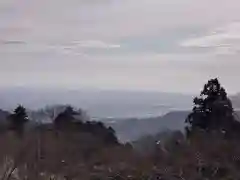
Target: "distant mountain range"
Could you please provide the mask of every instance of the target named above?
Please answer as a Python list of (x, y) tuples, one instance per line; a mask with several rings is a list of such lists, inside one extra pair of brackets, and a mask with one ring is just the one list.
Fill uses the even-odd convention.
[[(190, 111), (172, 111), (162, 116), (156, 117), (144, 118), (116, 119), (110, 119), (104, 120), (105, 124), (114, 128), (119, 139), (124, 142), (127, 141), (133, 141), (138, 139), (142, 137), (142, 136), (155, 135), (160, 132), (162, 132), (166, 130), (177, 131), (183, 131), (185, 127), (186, 126), (185, 121)], [(238, 121), (240, 121), (240, 111), (235, 111), (235, 116)]]
[[(84, 89), (80, 90), (54, 89), (43, 89), (31, 88), (16, 87), (12, 88), (0, 88), (0, 109), (11, 110), (16, 107), (20, 103), (29, 109), (36, 110), (44, 107), (47, 105), (49, 106), (61, 104), (69, 104), (86, 110), (91, 117), (95, 119), (112, 117), (113, 118), (141, 118), (161, 116), (171, 111), (190, 110), (193, 104), (192, 102), (194, 95), (188, 95), (177, 93), (150, 92), (138, 91), (103, 90)], [(240, 93), (230, 97), (236, 109), (240, 109)]]
[[(185, 125), (184, 122), (189, 112), (190, 111), (174, 111), (166, 114), (162, 116), (157, 117), (141, 118), (131, 118), (121, 119), (115, 118), (117, 119), (110, 118), (98, 119), (101, 121), (107, 126), (111, 126), (115, 130), (118, 137), (120, 141), (124, 142), (137, 140), (143, 136), (148, 135), (154, 135), (160, 132), (168, 129), (173, 130), (183, 130)], [(52, 121), (51, 117), (53, 116), (52, 112), (55, 112), (57, 116), (57, 114), (63, 111), (64, 106), (56, 106), (58, 107), (53, 107), (45, 109), (41, 109), (38, 111), (32, 111), (28, 110), (28, 114), (31, 121), (26, 125), (30, 128), (36, 126), (40, 122), (51, 123)], [(6, 111), (0, 110), (0, 125), (7, 125), (7, 118), (10, 113)], [(84, 114), (80, 119), (85, 118)]]
[(126, 118), (135, 117), (139, 118), (156, 116), (160, 116), (170, 111), (179, 110), (185, 110), (189, 109), (192, 105), (192, 96), (174, 93), (149, 92), (133, 91), (102, 90), (90, 90), (86, 89), (78, 90), (45, 89), (15, 88), (7, 88), (5, 89), (0, 89), (0, 108), (8, 110), (12, 110), (14, 108), (20, 103), (26, 107), (26, 108), (36, 110), (42, 108), (47, 105), (66, 104), (70, 104), (76, 107), (80, 107), (87, 111), (90, 116), (95, 119), (110, 117), (117, 118)]
[[(52, 89), (44, 90), (40, 89), (16, 88), (10, 88), (6, 89), (0, 89), (0, 109), (8, 110), (6, 111), (0, 110), (0, 119), (3, 120), (7, 116), (9, 111), (16, 107), (19, 103), (25, 106), (28, 110), (30, 118), (36, 121), (47, 122), (51, 122), (52, 120), (49, 110), (56, 108), (56, 111), (61, 111), (61, 107), (56, 104), (70, 104), (78, 108), (81, 108), (87, 112), (93, 120), (100, 120), (115, 129), (118, 136), (122, 141), (130, 141), (135, 140), (145, 135), (152, 135), (166, 129), (177, 130), (183, 130), (184, 126), (184, 121), (189, 112), (192, 107), (192, 100), (195, 95), (186, 95), (174, 93), (148, 92), (120, 91), (104, 90), (60, 90)], [(240, 94), (230, 96), (234, 107), (237, 111), (238, 118), (240, 115)]]

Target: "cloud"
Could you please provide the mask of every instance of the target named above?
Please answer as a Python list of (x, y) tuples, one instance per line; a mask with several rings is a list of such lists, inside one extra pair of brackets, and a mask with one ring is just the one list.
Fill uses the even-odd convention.
[[(2, 83), (1, 86), (7, 86), (21, 82), (27, 86), (45, 86), (52, 87), (56, 86), (63, 87), (73, 87), (78, 88), (85, 87), (113, 89), (130, 89), (153, 90), (172, 91), (177, 90), (183, 92), (189, 90), (189, 87), (182, 85), (186, 83), (199, 83), (201, 86), (201, 81), (194, 82), (194, 78), (199, 77), (205, 77), (201, 74), (202, 70), (198, 72), (198, 67), (205, 63), (200, 59), (207, 59), (206, 56), (197, 57), (194, 55), (186, 55), (156, 54), (151, 53), (145, 54), (142, 53), (133, 55), (110, 56), (100, 55), (102, 56), (92, 55), (87, 58), (83, 57), (80, 59), (71, 55), (65, 56), (57, 54), (48, 56), (39, 55), (27, 53), (19, 55), (10, 53), (1, 58), (6, 61), (1, 61), (0, 71), (1, 73), (0, 79)], [(17, 66), (13, 66), (16, 58), (17, 60), (20, 56), (23, 60)], [(191, 61), (193, 59), (197, 60), (195, 62)], [(189, 76), (189, 72), (191, 72), (191, 76)], [(11, 73), (11, 77), (7, 75)]]
[(26, 42), (18, 40), (0, 40), (0, 45), (21, 45), (26, 44)]
[[(239, 35), (240, 29), (238, 23), (230, 23), (240, 18), (240, 0), (234, 0), (183, 0), (179, 1), (173, 0), (76, 0), (27, 0), (19, 2), (12, 0), (0, 0), (0, 37), (9, 40), (10, 44), (1, 44), (0, 53), (1, 57), (0, 66), (0, 76), (1, 86), (8, 85), (10, 86), (22, 81), (27, 85), (57, 86), (64, 87), (69, 86), (81, 88), (85, 86), (127, 89), (131, 88), (142, 89), (153, 89), (161, 91), (197, 91), (209, 77), (219, 76), (234, 90), (240, 88), (233, 80), (238, 81), (240, 64), (235, 56), (226, 58), (222, 55), (238, 54), (239, 46)], [(26, 44), (14, 44), (14, 40), (23, 40)], [(207, 30), (230, 22), (221, 28), (213, 28), (208, 34)], [(191, 38), (181, 41), (193, 35), (197, 38)], [(214, 54), (220, 55), (217, 59)], [(205, 52), (207, 50), (213, 53)]]
[(181, 46), (189, 48), (203, 48), (210, 49), (216, 54), (227, 54), (229, 55), (236, 54), (240, 53), (240, 22), (234, 22), (219, 28), (216, 28), (205, 36), (189, 39), (184, 41), (180, 43)]
[(91, 50), (94, 52), (98, 50), (104, 51), (104, 52), (112, 49), (121, 48), (121, 45), (117, 44), (114, 44), (101, 41), (93, 40), (89, 40), (85, 41), (74, 41), (67, 43), (61, 42), (63, 43), (53, 43), (50, 45), (48, 45), (48, 49), (50, 49), (54, 51), (56, 53), (71, 56), (83, 56), (88, 57), (88, 51)]
[(101, 41), (91, 40), (87, 41), (79, 41), (73, 42), (74, 45), (78, 47), (87, 48), (105, 49), (119, 48), (122, 46), (118, 44), (112, 44)]

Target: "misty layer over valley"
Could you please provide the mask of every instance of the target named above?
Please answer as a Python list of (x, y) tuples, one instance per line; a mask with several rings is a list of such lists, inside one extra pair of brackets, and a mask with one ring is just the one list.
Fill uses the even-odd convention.
[[(178, 130), (183, 131), (185, 126), (185, 120), (191, 110), (193, 95), (189, 95), (178, 93), (145, 92), (143, 91), (97, 90), (88, 89), (80, 90), (39, 89), (29, 88), (9, 88), (9, 89), (0, 89), (0, 105), (3, 111), (0, 115), (2, 115), (2, 119), (6, 119), (7, 115), (6, 111), (10, 112), (17, 106), (19, 102), (26, 108), (32, 124), (39, 123), (52, 123), (53, 118), (49, 112), (56, 112), (55, 116), (63, 111), (67, 105), (70, 105), (82, 112), (84, 112), (84, 119), (102, 121), (106, 125), (114, 128), (119, 139), (123, 142), (133, 141), (147, 135), (153, 135), (166, 130)], [(237, 115), (240, 114), (238, 110), (240, 102), (238, 94), (231, 97)]]
[(170, 111), (177, 110), (190, 110), (192, 103), (192, 95), (183, 95), (181, 94), (142, 91), (131, 91), (109, 90), (93, 90), (89, 89), (77, 90), (45, 89), (23, 88), (10, 88), (8, 89), (0, 89), (0, 108), (7, 110), (12, 110), (19, 102), (27, 108), (32, 110), (36, 110), (48, 106), (70, 104), (76, 107), (81, 108), (87, 111), (89, 115), (93, 118), (136, 118), (160, 116)]
[[(10, 112), (17, 106), (19, 102), (26, 108), (32, 125), (36, 123), (52, 123), (53, 119), (49, 113), (54, 111), (57, 114), (63, 111), (68, 104), (81, 111), (84, 111), (86, 119), (101, 121), (107, 125), (113, 127), (119, 139), (124, 142), (135, 140), (145, 135), (154, 134), (167, 129), (176, 130), (184, 130), (184, 121), (192, 104), (192, 96), (174, 93), (148, 92), (141, 91), (99, 90), (71, 90), (45, 89), (9, 88), (9, 89), (0, 89), (0, 106), (4, 110)], [(2, 116), (6, 119), (6, 113), (2, 112)], [(132, 127), (136, 127), (133, 130)]]

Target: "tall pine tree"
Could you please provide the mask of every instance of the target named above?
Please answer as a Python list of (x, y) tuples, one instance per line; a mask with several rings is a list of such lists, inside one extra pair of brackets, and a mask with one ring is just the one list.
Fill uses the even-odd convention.
[(23, 106), (19, 105), (9, 117), (10, 123), (10, 129), (14, 130), (17, 134), (17, 135), (22, 136), (24, 132), (24, 128), (26, 123), (27, 123), (29, 119), (28, 118), (28, 114), (27, 116), (26, 110)]
[(199, 97), (195, 97), (193, 101), (194, 102), (194, 106), (191, 113), (189, 115), (186, 120), (187, 125), (187, 132), (189, 133), (193, 132), (197, 129), (203, 130), (207, 132), (213, 131), (226, 132), (230, 132), (234, 129), (236, 129), (236, 124), (239, 128), (239, 123), (235, 120), (234, 116), (234, 112), (231, 101), (227, 96), (225, 89), (221, 86), (217, 78), (209, 80), (207, 84), (205, 84), (203, 89)]

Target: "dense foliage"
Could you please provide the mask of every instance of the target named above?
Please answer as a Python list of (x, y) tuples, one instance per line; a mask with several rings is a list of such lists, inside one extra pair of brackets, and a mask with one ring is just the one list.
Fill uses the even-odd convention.
[(188, 134), (192, 133), (197, 129), (204, 130), (205, 132), (218, 131), (228, 134), (232, 134), (240, 132), (240, 123), (236, 121), (234, 114), (234, 110), (225, 90), (219, 83), (218, 79), (211, 79), (205, 84), (203, 89), (200, 94), (200, 96), (193, 99), (194, 105), (192, 111), (186, 120), (188, 124), (187, 129)]
[(10, 125), (10, 129), (15, 131), (19, 136), (22, 136), (24, 132), (24, 129), (25, 125), (28, 121), (29, 120), (27, 115), (26, 110), (23, 106), (19, 105), (9, 117)]

